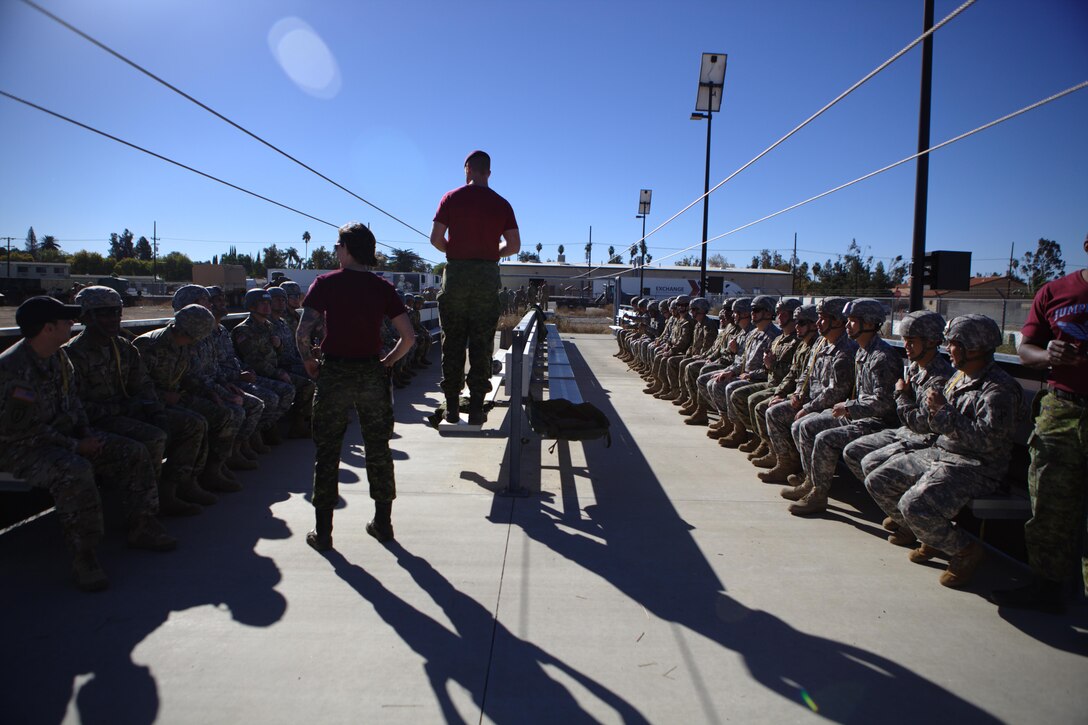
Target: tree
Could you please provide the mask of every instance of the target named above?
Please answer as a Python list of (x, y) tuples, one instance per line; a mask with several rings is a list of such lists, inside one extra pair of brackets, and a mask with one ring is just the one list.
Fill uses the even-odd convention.
[(1043, 238), (1039, 238), (1036, 252), (1027, 251), (1023, 256), (1018, 268), (1030, 290), (1032, 295), (1046, 283), (1065, 274), (1065, 263), (1062, 259), (1060, 246), (1057, 242)]
[(302, 238), (304, 245), (304, 256), (309, 259), (308, 248), (308, 244), (311, 239), (311, 235), (308, 231), (304, 231)]
[(141, 236), (138, 240), (135, 246), (135, 255), (138, 260), (145, 261), (151, 261), (153, 258), (153, 251), (149, 240), (145, 236)]
[(65, 261), (66, 258), (62, 251), (59, 243), (55, 237), (50, 235), (43, 236), (38, 245), (38, 252), (37, 259), (43, 261)]
[(110, 244), (109, 257), (115, 260), (118, 260), (135, 256), (135, 252), (133, 242), (133, 233), (126, 228), (121, 234), (111, 233), (109, 244)]
[(543, 245), (539, 241), (536, 245), (536, 261), (540, 262), (540, 253), (541, 255)]
[(591, 263), (591, 258), (592, 242), (587, 242), (585, 249), (585, 255), (587, 265)]
[(31, 226), (28, 231), (26, 238), (25, 247), (26, 252), (30, 254), (32, 259), (37, 259), (38, 257), (39, 248), (36, 234), (33, 227)]
[[(540, 263), (540, 256), (536, 253), (525, 251), (523, 251), (518, 254), (518, 262), (533, 262)], [(536, 246), (540, 247), (543, 246), (539, 244)]]
[(400, 272), (414, 272), (425, 271), (426, 265), (417, 253), (409, 249), (401, 249), (395, 248), (391, 250), (388, 263), (390, 270)]
[(676, 266), (700, 266), (700, 260), (692, 255), (688, 255), (679, 259), (675, 263)]
[(289, 247), (284, 250), (284, 259), (288, 268), (301, 268), (300, 265), (301, 259), (296, 248), (292, 247)]
[(444, 274), (444, 271), (446, 266), (446, 262), (439, 262), (433, 266), (432, 273), (440, 277)]
[(148, 260), (141, 260), (133, 257), (120, 260), (113, 265), (112, 273), (120, 277), (137, 276), (152, 276), (152, 263)]
[(724, 269), (731, 267), (726, 257), (719, 253), (714, 254), (709, 256), (707, 260), (708, 267)]
[(179, 252), (172, 252), (167, 255), (159, 259), (159, 267), (162, 271), (162, 276), (167, 282), (188, 281), (192, 280), (192, 271), (193, 263), (191, 259), (185, 255)]
[(789, 271), (790, 267), (789, 261), (783, 258), (780, 252), (763, 249), (758, 256), (752, 258), (751, 268), (776, 269), (782, 271)]
[(563, 256), (564, 252), (564, 244), (563, 246), (562, 244), (558, 246), (558, 254)]
[(334, 253), (329, 250), (324, 246), (318, 246), (310, 256), (309, 263), (309, 269), (334, 269), (339, 266)]
[(608, 259), (609, 263), (613, 263), (613, 262), (617, 261), (616, 258), (614, 246), (610, 245), (608, 248)]
[(113, 269), (113, 262), (98, 253), (81, 250), (74, 253), (70, 259), (70, 273), (74, 274), (97, 275), (107, 275), (111, 273)]
[(273, 244), (263, 250), (261, 260), (266, 272), (270, 269), (286, 267), (285, 260), (282, 252)]

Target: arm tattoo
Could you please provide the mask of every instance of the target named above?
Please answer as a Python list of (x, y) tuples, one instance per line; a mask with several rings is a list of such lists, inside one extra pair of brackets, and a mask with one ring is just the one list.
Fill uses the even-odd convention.
[(300, 355), (303, 361), (314, 359), (312, 349), (315, 337), (319, 341), (324, 338), (324, 314), (310, 308), (303, 307), (303, 313), (296, 332), (296, 339)]

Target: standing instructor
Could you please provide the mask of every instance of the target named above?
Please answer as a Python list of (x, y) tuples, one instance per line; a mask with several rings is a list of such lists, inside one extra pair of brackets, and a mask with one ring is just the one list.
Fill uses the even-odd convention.
[(499, 258), (519, 253), (521, 241), (513, 209), (505, 199), (489, 188), (490, 156), (477, 149), (465, 159), (465, 185), (445, 194), (439, 203), (430, 237), (431, 244), (448, 257), (441, 290), (438, 296), (440, 325), (442, 330), (442, 389), (445, 396), (446, 420), (455, 424), (459, 419), (460, 393), (465, 381), (465, 355), (468, 348), (469, 424), (479, 425), (484, 422), (483, 399), (489, 388), (495, 329), (501, 312)]

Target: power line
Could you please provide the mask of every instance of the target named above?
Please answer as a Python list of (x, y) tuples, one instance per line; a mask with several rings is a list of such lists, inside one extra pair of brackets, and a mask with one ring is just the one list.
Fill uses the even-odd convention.
[(156, 75), (130, 59), (82, 31), (30, 0), (21, 0), (27, 5), (135, 69), (259, 142), (357, 199), (402, 225), (429, 239), (429, 235), (416, 228), (381, 208), (276, 146)]

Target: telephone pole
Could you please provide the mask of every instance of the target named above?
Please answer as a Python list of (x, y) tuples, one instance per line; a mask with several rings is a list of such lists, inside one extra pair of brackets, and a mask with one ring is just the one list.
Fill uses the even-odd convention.
[(9, 280), (11, 276), (11, 261), (10, 257), (11, 253), (11, 242), (16, 238), (10, 237), (4, 237), (7, 244), (7, 271), (6, 275)]
[[(157, 235), (157, 221), (153, 221), (153, 234), (152, 238), (153, 260), (153, 279), (157, 288), (157, 244), (158, 240)], [(156, 294), (158, 294), (158, 290), (156, 289)]]

